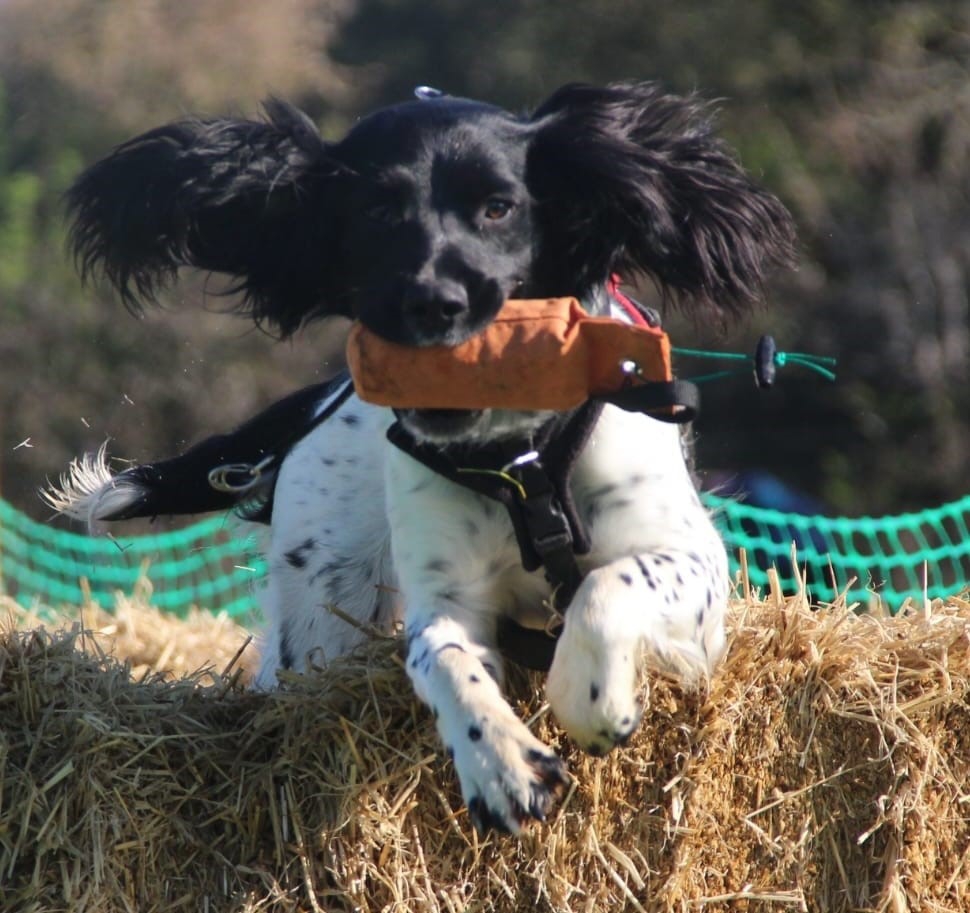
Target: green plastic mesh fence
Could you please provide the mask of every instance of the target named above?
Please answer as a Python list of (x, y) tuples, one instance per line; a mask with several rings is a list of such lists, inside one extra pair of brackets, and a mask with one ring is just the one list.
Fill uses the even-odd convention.
[(139, 578), (145, 576), (153, 583), (153, 603), (160, 608), (182, 615), (194, 605), (240, 617), (256, 612), (255, 585), (265, 573), (265, 565), (256, 553), (256, 538), (240, 536), (230, 518), (212, 517), (185, 528), (153, 535), (97, 537), (53, 528), (36, 522), (0, 499), (0, 589), (26, 607), (76, 605), (86, 600), (82, 579), (90, 598), (106, 609), (113, 606), (116, 592), (131, 593)]
[[(804, 577), (813, 600), (828, 603), (843, 593), (849, 601), (870, 602), (874, 592), (889, 609), (896, 611), (906, 599), (941, 598), (965, 591), (970, 581), (970, 495), (938, 508), (893, 516), (849, 518), (801, 515), (754, 507), (710, 495), (704, 497), (735, 557), (742, 548), (746, 551), (750, 584), (764, 590), (768, 583), (768, 568), (775, 567), (786, 589), (797, 587), (796, 572)], [(792, 543), (797, 553), (798, 569), (792, 567)]]
[[(708, 494), (704, 497), (729, 545), (736, 572), (739, 549), (746, 550), (749, 580), (764, 591), (768, 584), (768, 568), (775, 567), (786, 590), (797, 588), (796, 572), (805, 577), (812, 599), (825, 603), (844, 593), (850, 601), (870, 602), (874, 591), (888, 608), (896, 611), (906, 598), (941, 597), (964, 591), (970, 578), (970, 496), (939, 508), (896, 516), (854, 519), (805, 516), (753, 507)], [(211, 518), (180, 530), (155, 535), (101, 538), (57, 530), (32, 520), (0, 499), (0, 588), (26, 606), (78, 605), (85, 600), (82, 578), (93, 600), (110, 609), (117, 591), (130, 593), (140, 577), (147, 576), (153, 584), (153, 601), (158, 607), (180, 614), (195, 605), (239, 617), (258, 614), (254, 589), (266, 571), (253, 538), (242, 538), (226, 518)], [(796, 548), (798, 569), (792, 567), (792, 543)]]

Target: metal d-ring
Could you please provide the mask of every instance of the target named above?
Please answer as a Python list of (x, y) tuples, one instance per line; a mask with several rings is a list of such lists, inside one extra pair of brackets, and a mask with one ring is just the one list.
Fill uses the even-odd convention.
[[(209, 484), (214, 490), (226, 493), (239, 494), (244, 493), (258, 484), (264, 472), (274, 462), (274, 455), (269, 455), (258, 463), (231, 463), (213, 468), (208, 475)], [(231, 478), (238, 475), (246, 478), (241, 481), (235, 481)]]

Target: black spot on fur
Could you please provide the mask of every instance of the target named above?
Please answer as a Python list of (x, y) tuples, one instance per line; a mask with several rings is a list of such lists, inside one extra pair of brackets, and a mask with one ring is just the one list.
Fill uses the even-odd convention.
[(429, 624), (427, 622), (419, 625), (416, 624), (407, 626), (405, 633), (406, 641), (409, 651), (412, 641), (419, 636), (428, 628)]
[(412, 658), (409, 664), (410, 668), (415, 670), (421, 667), (426, 667), (428, 659), (429, 652), (426, 647), (421, 653), (421, 654)]
[(425, 570), (432, 573), (445, 573), (450, 571), (453, 567), (452, 562), (445, 559), (432, 559), (425, 564)]
[(475, 742), (479, 741), (482, 737), (482, 730), (478, 727), (473, 725), (469, 727), (468, 732), (468, 737), (471, 741)]
[(348, 413), (340, 416), (340, 420), (346, 427), (354, 427), (360, 424), (360, 417), (353, 413)]
[(628, 586), (632, 586), (633, 582), (632, 577), (628, 574), (624, 573), (620, 573), (619, 577), (620, 577), (621, 581)]
[(341, 595), (346, 591), (346, 575), (334, 573), (330, 577), (328, 582), (330, 591), (335, 599)]
[(476, 684), (480, 682), (480, 677), (474, 674), (469, 675), (469, 681), (474, 684)]
[(311, 580), (315, 583), (322, 578), (326, 578), (330, 588), (331, 593), (335, 593), (344, 587), (344, 574), (354, 563), (349, 557), (338, 556), (332, 560), (325, 562), (312, 576)]
[(280, 667), (285, 670), (289, 670), (293, 668), (295, 661), (290, 642), (290, 632), (287, 624), (281, 621), (279, 631), (279, 657)]
[(603, 512), (628, 508), (634, 503), (629, 498), (619, 497), (603, 503), (601, 506)]
[(650, 570), (644, 562), (639, 556), (634, 556), (634, 559), (638, 567), (648, 586), (652, 590), (656, 590), (657, 585)]
[(296, 569), (301, 569), (306, 566), (308, 553), (315, 549), (317, 542), (312, 538), (308, 538), (291, 550), (285, 553), (284, 558), (290, 566)]
[(451, 649), (456, 649), (462, 652), (466, 652), (464, 647), (460, 644), (456, 642), (448, 642), (438, 649), (435, 653), (440, 653), (446, 650)]
[(598, 700), (600, 692), (598, 684), (594, 683), (591, 683), (590, 688), (590, 701), (594, 702)]
[(444, 589), (437, 591), (434, 595), (435, 600), (440, 602), (455, 603), (459, 602), (460, 591), (456, 588), (444, 588)]

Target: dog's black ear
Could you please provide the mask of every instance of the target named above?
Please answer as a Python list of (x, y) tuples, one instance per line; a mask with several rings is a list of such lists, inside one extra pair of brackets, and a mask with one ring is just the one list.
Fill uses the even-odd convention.
[(529, 152), (528, 183), (537, 203), (546, 257), (549, 243), (572, 271), (579, 263), (585, 273), (577, 279), (587, 288), (612, 272), (650, 274), (665, 294), (679, 301), (712, 305), (724, 314), (740, 311), (759, 299), (765, 274), (773, 266), (792, 262), (794, 230), (789, 213), (777, 199), (753, 183), (724, 144), (712, 134), (710, 106), (698, 99), (665, 95), (655, 84), (629, 83), (599, 88), (580, 84), (564, 86), (533, 113), (535, 134)]
[(331, 248), (327, 198), (339, 167), (329, 156), (329, 148), (307, 116), (282, 101), (271, 99), (265, 103), (265, 120), (188, 120), (167, 125), (130, 140), (83, 173), (68, 192), (67, 203), (73, 221), (70, 239), (82, 276), (101, 272), (117, 288), (129, 309), (137, 309), (141, 301), (151, 301), (183, 264), (228, 274), (236, 278), (234, 289), (243, 292), (241, 309), (259, 322), (267, 321), (288, 335), (310, 318), (340, 311), (330, 282), (326, 251)]

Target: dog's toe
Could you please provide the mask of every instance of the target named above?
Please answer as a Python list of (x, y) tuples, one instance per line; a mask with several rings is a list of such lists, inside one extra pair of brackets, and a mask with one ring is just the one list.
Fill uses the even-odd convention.
[[(480, 834), (484, 834), (490, 831), (495, 831), (501, 833), (513, 833), (513, 829), (500, 811), (489, 806), (483, 796), (477, 795), (468, 801), (467, 806), (473, 825)], [(515, 831), (521, 823), (517, 821)]]
[(566, 765), (552, 752), (538, 742), (520, 722), (521, 731), (492, 732), (492, 738), (476, 740), (473, 751), (466, 756), (461, 752), (456, 753), (455, 762), (472, 823), (479, 832), (518, 833), (532, 821), (545, 822), (569, 779)]
[(553, 753), (546, 754), (533, 750), (528, 753), (528, 759), (538, 779), (530, 787), (531, 794), (528, 809), (530, 816), (540, 821), (545, 821), (549, 812), (562, 794), (568, 782), (568, 773), (565, 763)]

